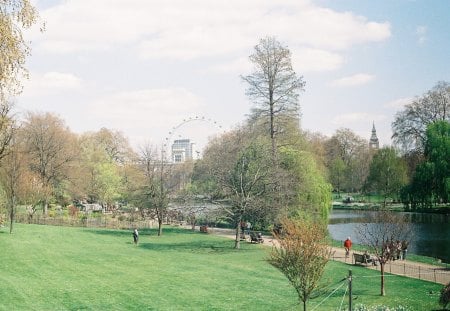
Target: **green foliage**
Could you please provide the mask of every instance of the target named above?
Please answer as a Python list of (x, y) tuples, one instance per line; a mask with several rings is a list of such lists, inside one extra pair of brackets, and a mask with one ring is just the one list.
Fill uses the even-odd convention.
[(293, 148), (285, 147), (280, 149), (280, 164), (281, 168), (288, 172), (293, 177), (292, 184), (296, 200), (292, 202), (293, 210), (291, 211), (293, 215), (305, 212), (317, 215), (323, 219), (327, 219), (331, 206), (331, 185), (327, 183), (323, 175), (318, 168), (314, 157), (311, 153), (304, 151), (300, 151)]
[(450, 199), (450, 122), (446, 121), (439, 121), (429, 125), (426, 132), (425, 155), (426, 160), (417, 166), (413, 180), (409, 186), (403, 190), (403, 195), (402, 199), (405, 204), (411, 205), (413, 209), (419, 207), (432, 207), (434, 203), (448, 203)]
[(329, 259), (331, 250), (326, 243), (325, 239), (326, 235), (326, 227), (323, 223), (302, 219), (289, 220), (291, 219), (284, 219), (281, 223), (283, 229), (281, 233), (275, 235), (278, 246), (273, 246), (269, 262), (283, 273), (295, 289), (301, 302), (303, 302), (304, 310), (306, 310), (306, 303), (313, 295), (319, 285), (319, 282), (323, 274), (325, 266)]
[(406, 170), (406, 166), (402, 159), (396, 153), (395, 149), (391, 147), (384, 147), (377, 151), (371, 162), (369, 175), (366, 182), (366, 189), (375, 191), (384, 196), (384, 205), (386, 205), (386, 201), (388, 197), (399, 197), (401, 187), (405, 185), (407, 181)]

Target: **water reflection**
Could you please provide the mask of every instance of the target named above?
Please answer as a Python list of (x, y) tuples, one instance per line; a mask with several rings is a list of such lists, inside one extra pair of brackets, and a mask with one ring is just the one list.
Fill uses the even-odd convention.
[[(413, 234), (409, 248), (409, 252), (417, 254), (441, 259), (446, 262), (450, 262), (450, 215), (434, 214), (406, 213), (402, 213), (412, 224), (412, 228)], [(355, 243), (359, 243), (358, 237), (355, 233), (355, 228), (358, 223), (367, 223), (370, 215), (377, 212), (371, 211), (360, 211), (334, 210), (330, 216), (328, 229), (334, 240), (344, 241), (349, 235)]]

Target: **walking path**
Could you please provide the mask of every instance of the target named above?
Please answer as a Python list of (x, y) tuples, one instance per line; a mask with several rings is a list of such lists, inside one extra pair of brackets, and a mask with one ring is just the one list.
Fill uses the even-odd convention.
[[(436, 283), (445, 284), (443, 285), (450, 283), (450, 269), (443, 267), (405, 260), (397, 260), (395, 261), (389, 261), (385, 266), (385, 272), (398, 275), (425, 280)], [(347, 258), (345, 255), (345, 250), (342, 248), (332, 247), (332, 260), (338, 261), (353, 265), (353, 259), (352, 252)], [(214, 234), (233, 239), (235, 238), (235, 230), (231, 229), (215, 228), (208, 228), (208, 232)], [(268, 246), (273, 247), (276, 242), (272, 236), (263, 236), (264, 242), (263, 244)], [(376, 270), (380, 270), (380, 266), (367, 265), (367, 268)]]

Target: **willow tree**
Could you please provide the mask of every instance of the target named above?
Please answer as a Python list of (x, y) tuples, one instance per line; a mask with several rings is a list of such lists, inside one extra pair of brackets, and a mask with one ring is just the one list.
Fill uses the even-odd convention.
[(300, 107), (298, 100), (299, 92), (303, 89), (305, 84), (302, 77), (298, 77), (292, 67), (290, 50), (279, 42), (273, 37), (267, 37), (260, 40), (259, 44), (255, 46), (253, 54), (249, 56), (250, 61), (254, 66), (253, 72), (249, 75), (240, 77), (249, 85), (246, 90), (246, 94), (254, 104), (252, 111), (252, 119), (262, 119), (267, 123), (272, 146), (272, 155), (275, 159), (277, 146), (276, 139), (277, 134), (283, 129), (283, 123), (288, 119), (299, 119)]

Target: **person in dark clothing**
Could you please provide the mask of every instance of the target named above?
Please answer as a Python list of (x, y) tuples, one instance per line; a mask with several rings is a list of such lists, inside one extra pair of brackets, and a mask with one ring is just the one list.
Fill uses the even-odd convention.
[(136, 244), (137, 246), (139, 239), (139, 233), (136, 227), (133, 232), (133, 236), (134, 244)]

